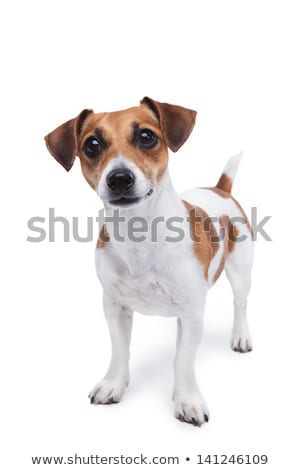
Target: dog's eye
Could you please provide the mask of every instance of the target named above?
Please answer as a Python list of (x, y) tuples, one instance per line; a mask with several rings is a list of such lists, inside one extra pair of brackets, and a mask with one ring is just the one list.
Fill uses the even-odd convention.
[(84, 144), (83, 149), (85, 153), (88, 157), (93, 158), (97, 157), (100, 153), (103, 150), (104, 146), (103, 142), (99, 141), (99, 139), (93, 136), (87, 138)]
[(139, 146), (146, 149), (154, 147), (157, 143), (158, 142), (158, 138), (154, 132), (148, 129), (142, 129), (138, 131), (137, 142)]

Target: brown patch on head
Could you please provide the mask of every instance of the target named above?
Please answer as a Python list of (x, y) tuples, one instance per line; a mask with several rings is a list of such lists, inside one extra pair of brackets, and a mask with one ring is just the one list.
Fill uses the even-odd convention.
[(192, 205), (186, 201), (182, 200), (189, 213), (189, 219), (191, 231), (191, 235), (193, 240), (193, 247), (195, 255), (202, 265), (204, 269), (205, 278), (208, 279), (208, 272), (211, 261), (219, 248), (219, 240), (217, 232), (209, 216), (202, 208)]
[[(83, 173), (89, 184), (95, 189), (101, 177), (103, 170), (112, 159), (118, 156), (122, 156), (132, 161), (145, 175), (149, 179), (155, 182), (159, 181), (167, 168), (168, 158), (167, 146), (165, 142), (157, 119), (148, 107), (144, 106), (140, 106), (126, 110), (109, 113), (92, 114), (86, 120), (80, 138), (78, 151)], [(97, 135), (100, 134), (105, 145), (99, 156), (95, 158), (91, 158), (86, 155), (84, 151), (84, 144), (87, 138)], [(150, 129), (158, 138), (157, 143), (153, 148), (143, 149), (138, 146), (135, 141), (135, 134), (140, 129)]]
[[(133, 161), (145, 175), (149, 179), (155, 182), (159, 182), (166, 170), (168, 161), (168, 146), (174, 151), (178, 150), (188, 137), (193, 128), (195, 122), (196, 112), (182, 107), (158, 102), (148, 98), (144, 98), (140, 106), (117, 112), (95, 114), (89, 110), (85, 110), (76, 118), (66, 122), (45, 137), (47, 146), (51, 154), (68, 170), (72, 167), (75, 157), (79, 156), (83, 173), (89, 184), (95, 189), (107, 164), (115, 157), (122, 156)], [(157, 141), (153, 147), (142, 147), (134, 134), (143, 129), (150, 129), (157, 137)], [(101, 151), (94, 157), (88, 156), (85, 151), (84, 144), (87, 138), (97, 138), (101, 140)]]
[(50, 133), (45, 138), (46, 144), (49, 151), (60, 164), (68, 171), (71, 169), (78, 151), (78, 138), (85, 120), (92, 111), (84, 109), (75, 119), (72, 119), (63, 124)]
[(105, 225), (105, 223), (102, 227), (98, 238), (96, 247), (99, 249), (101, 249), (105, 247), (106, 245), (110, 240), (109, 234)]
[(187, 139), (192, 131), (195, 124), (196, 116), (196, 111), (179, 106), (166, 103), (162, 103), (154, 100), (148, 97), (144, 97), (141, 103), (147, 105), (157, 117), (166, 142), (168, 146), (173, 152), (177, 152)]

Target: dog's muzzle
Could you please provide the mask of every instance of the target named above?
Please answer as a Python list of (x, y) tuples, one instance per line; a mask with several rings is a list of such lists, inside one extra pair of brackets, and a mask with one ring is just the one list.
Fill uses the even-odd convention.
[(114, 205), (128, 205), (139, 201), (141, 197), (136, 197), (133, 190), (135, 181), (135, 177), (134, 173), (130, 170), (125, 168), (121, 168), (110, 171), (106, 178), (106, 183), (111, 195), (109, 202)]

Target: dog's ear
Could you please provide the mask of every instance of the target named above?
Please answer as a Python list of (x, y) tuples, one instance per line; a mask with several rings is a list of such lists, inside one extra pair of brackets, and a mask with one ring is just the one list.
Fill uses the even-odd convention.
[(68, 171), (71, 169), (78, 151), (77, 145), (78, 143), (78, 137), (81, 131), (85, 118), (93, 111), (85, 109), (75, 118), (68, 121), (57, 128), (46, 136), (45, 139), (47, 147), (52, 156)]
[(175, 153), (186, 141), (194, 127), (197, 112), (183, 107), (166, 103), (161, 103), (145, 96), (140, 103), (146, 105), (154, 112), (158, 119), (166, 142), (169, 148)]

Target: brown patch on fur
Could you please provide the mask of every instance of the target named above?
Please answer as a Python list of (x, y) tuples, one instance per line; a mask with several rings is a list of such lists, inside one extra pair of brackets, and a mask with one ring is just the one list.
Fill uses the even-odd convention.
[[(159, 182), (167, 167), (168, 161), (168, 156), (167, 147), (157, 119), (149, 108), (145, 104), (131, 109), (109, 113), (91, 114), (85, 121), (81, 135), (78, 150), (82, 171), (88, 183), (95, 189), (101, 177), (103, 170), (111, 160), (119, 155), (123, 156), (134, 162), (150, 181)], [(95, 134), (95, 129), (100, 129), (107, 145), (99, 157), (92, 159), (86, 156), (83, 151), (83, 146), (86, 139)], [(158, 137), (158, 143), (152, 149), (144, 150), (140, 149), (133, 141), (134, 126), (138, 125), (141, 128), (147, 128), (153, 131)]]
[(199, 188), (202, 189), (206, 189), (211, 191), (215, 193), (224, 198), (230, 198), (231, 196), (231, 194), (217, 187), (206, 187), (204, 188)]
[(74, 162), (77, 152), (77, 141), (84, 123), (87, 117), (93, 111), (85, 109), (74, 119), (68, 121), (57, 128), (46, 136), (45, 137), (45, 141), (48, 149), (52, 156), (68, 171), (70, 170)]
[[(168, 145), (173, 151), (177, 151), (189, 136), (195, 124), (196, 112), (192, 110), (171, 104), (158, 102), (149, 98), (145, 97), (139, 106), (116, 112), (96, 114), (89, 110), (84, 110), (78, 117), (63, 124), (45, 137), (47, 146), (51, 154), (68, 170), (72, 167), (75, 157), (79, 156), (83, 174), (90, 186), (96, 189), (102, 173), (109, 161), (120, 155), (133, 161), (145, 175), (149, 179), (155, 183), (160, 181), (166, 170), (168, 162)], [(98, 129), (101, 133), (106, 144), (98, 158), (90, 158), (84, 154), (83, 146), (86, 139), (95, 135)], [(153, 148), (145, 149), (140, 148), (134, 140), (134, 132), (135, 128), (147, 128), (153, 131), (158, 137), (158, 142)]]
[(224, 268), (226, 259), (227, 259), (228, 255), (228, 229), (229, 217), (225, 215), (220, 217), (219, 218), (219, 223), (224, 233), (223, 243), (224, 247), (224, 249), (220, 262), (219, 266), (215, 274), (213, 280), (213, 284), (217, 281), (221, 274)]
[(252, 237), (253, 235), (253, 231), (249, 220), (247, 216), (239, 202), (234, 198), (231, 195), (231, 198), (236, 205), (240, 211), (244, 220), (245, 220), (246, 224), (246, 225), (248, 229), (251, 234)]
[(237, 241), (239, 235), (239, 231), (236, 225), (232, 224), (230, 220), (228, 222), (228, 252), (229, 254), (234, 250), (236, 241)]
[(204, 269), (205, 278), (208, 279), (208, 271), (211, 261), (219, 248), (219, 240), (217, 232), (208, 214), (200, 207), (192, 205), (186, 201), (182, 201), (189, 213), (191, 229), (191, 235), (194, 241), (193, 244), (194, 253), (202, 265)]
[(226, 173), (222, 173), (216, 187), (217, 188), (228, 193), (231, 193), (232, 185), (232, 180)]
[(213, 280), (213, 284), (217, 281), (221, 274), (224, 268), (226, 260), (229, 254), (234, 250), (235, 244), (239, 234), (239, 231), (235, 225), (231, 223), (230, 218), (226, 215), (222, 215), (224, 216), (219, 217), (219, 224), (223, 231), (224, 250), (220, 262), (219, 266), (215, 274)]
[(140, 104), (146, 104), (153, 112), (157, 117), (160, 123), (160, 126), (164, 135), (165, 140), (168, 146), (173, 152), (177, 152), (179, 149), (185, 142), (194, 128), (197, 113), (196, 111), (179, 106), (166, 103), (162, 103), (154, 100), (148, 97), (144, 97)]
[(98, 238), (96, 247), (99, 249), (101, 249), (105, 247), (106, 245), (110, 240), (109, 234), (105, 225), (105, 223), (102, 227)]
[(249, 220), (245, 212), (239, 202), (229, 193), (217, 187), (208, 187), (206, 188), (199, 188), (202, 189), (206, 189), (216, 193), (217, 194), (221, 197), (226, 198), (230, 198), (236, 205), (240, 211), (242, 215), (242, 217), (245, 221), (248, 229), (252, 236), (253, 234), (253, 233), (251, 225)]

